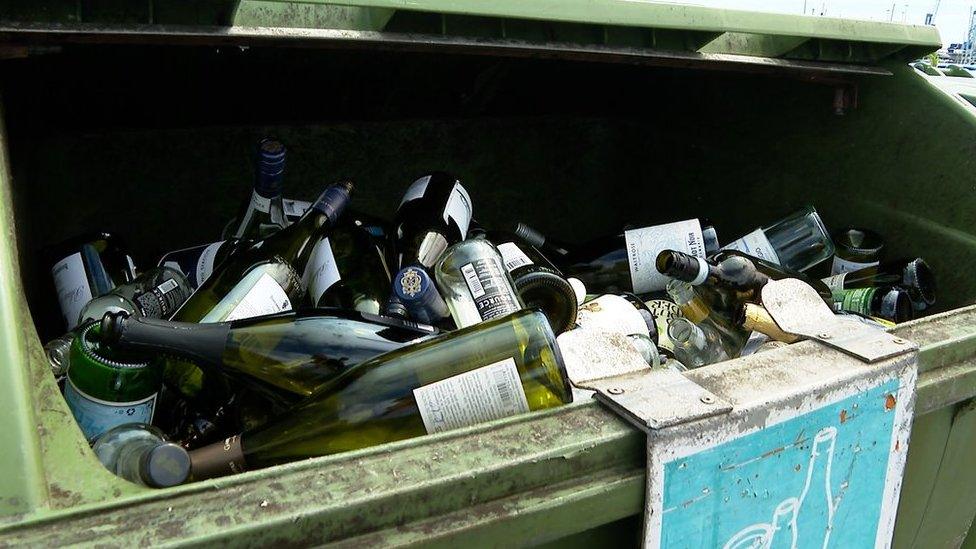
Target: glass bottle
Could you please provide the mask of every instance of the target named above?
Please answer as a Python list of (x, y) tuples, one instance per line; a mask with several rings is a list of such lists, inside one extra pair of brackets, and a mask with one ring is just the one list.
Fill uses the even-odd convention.
[(458, 328), (462, 328), (488, 320), (508, 315), (524, 308), (498, 251), (491, 243), (483, 239), (473, 239), (460, 242), (447, 249), (435, 268), (436, 283)]
[(467, 191), (455, 176), (442, 172), (433, 172), (414, 181), (405, 192), (396, 213), (394, 224), (396, 263), (395, 268), (399, 270), (405, 267), (415, 265), (430, 270), (448, 247), (466, 238), (472, 215), (472, 203)]
[(243, 241), (234, 238), (172, 251), (162, 256), (158, 263), (159, 267), (168, 267), (179, 271), (185, 275), (190, 285), (194, 290), (203, 284), (218, 266), (238, 248), (247, 244)]
[(580, 279), (590, 291), (598, 293), (634, 293), (640, 295), (664, 289), (668, 280), (655, 269), (656, 256), (663, 250), (674, 249), (703, 258), (718, 250), (717, 236), (713, 227), (701, 223), (697, 218), (682, 221), (629, 230), (624, 233), (595, 240), (581, 245), (555, 244), (524, 224), (516, 226), (516, 235), (535, 247), (566, 250), (565, 256), (557, 252), (550, 259), (568, 275)]
[(925, 260), (919, 257), (911, 260), (900, 260), (888, 261), (872, 268), (838, 274), (823, 279), (824, 283), (834, 292), (859, 288), (886, 286), (899, 286), (908, 291), (915, 311), (922, 311), (933, 305), (936, 299), (936, 282), (934, 272)]
[(100, 435), (94, 442), (92, 448), (101, 463), (113, 474), (131, 482), (154, 488), (163, 488), (183, 484), (189, 477), (191, 464), (188, 452), (178, 445), (166, 441), (164, 434), (158, 429), (150, 425), (142, 423), (128, 423), (114, 428)]
[(770, 225), (759, 228), (722, 248), (726, 250), (737, 250), (749, 255), (801, 272), (831, 257), (834, 253), (834, 245), (825, 226), (816, 209), (811, 206), (807, 206)]
[(577, 316), (577, 326), (586, 329), (593, 329), (621, 333), (625, 335), (643, 335), (656, 344), (659, 339), (656, 320), (653, 315), (639, 299), (630, 295), (605, 294), (583, 304), (579, 309)]
[(51, 251), (52, 263), (51, 271), (62, 315), (67, 330), (72, 330), (77, 326), (81, 309), (92, 299), (108, 293), (116, 286), (132, 281), (136, 277), (135, 266), (118, 238), (108, 232), (101, 232), (81, 236), (58, 245)]
[[(748, 331), (744, 331), (735, 325), (730, 318), (713, 310), (708, 304), (696, 291), (695, 287), (685, 281), (673, 280), (668, 284), (667, 291), (681, 312), (676, 318), (684, 318), (717, 334), (728, 356), (735, 357), (739, 355), (748, 340), (749, 335)], [(673, 348), (673, 341), (667, 345)]]
[(242, 208), (237, 218), (237, 226), (225, 237), (246, 240), (260, 240), (288, 226), (289, 222), (285, 214), (282, 195), (283, 179), (287, 152), (285, 146), (277, 140), (265, 138), (258, 143), (256, 163), (256, 172), (253, 190), (249, 200)]
[(835, 250), (831, 271), (832, 275), (876, 267), (880, 262), (884, 246), (884, 239), (877, 233), (868, 229), (856, 228), (846, 228), (834, 234), (833, 239)]
[[(435, 335), (438, 331), (434, 327), (351, 310), (327, 309), (307, 309), (302, 311), (217, 323), (197, 324), (133, 317), (120, 313), (106, 315), (101, 321), (100, 336), (103, 345), (147, 356), (164, 355), (190, 361), (209, 372), (214, 372), (257, 388), (272, 387), (292, 398), (308, 396), (321, 385), (363, 361)], [(194, 395), (200, 390), (198, 385), (183, 385), (177, 387), (183, 394)]]
[(192, 452), (194, 476), (201, 479), (322, 455), (327, 455), (442, 431), (572, 402), (572, 392), (555, 338), (544, 315), (535, 311), (520, 311), (514, 314), (471, 326), (385, 354), (355, 366), (319, 389), (289, 412), (256, 429)]
[(834, 309), (840, 311), (846, 311), (883, 319), (896, 323), (906, 322), (914, 317), (914, 310), (909, 292), (903, 288), (895, 286), (875, 287), (842, 290), (835, 294)]
[(129, 283), (118, 286), (110, 292), (89, 302), (81, 311), (79, 322), (84, 323), (100, 319), (108, 312), (124, 312), (130, 315), (152, 318), (169, 318), (189, 297), (193, 291), (188, 280), (180, 271), (167, 267), (157, 267), (144, 273)]
[(85, 327), (73, 340), (64, 394), (65, 399), (84, 435), (89, 440), (118, 425), (135, 422), (151, 424), (161, 384), (161, 369), (158, 361), (146, 361), (139, 355), (102, 347), (93, 333), (98, 329), (98, 324), (94, 323)]
[(719, 334), (707, 325), (697, 325), (685, 318), (679, 318), (671, 321), (668, 328), (668, 335), (673, 343), (675, 358), (687, 368), (696, 368), (730, 359), (723, 346)]
[(317, 274), (307, 270), (305, 276), (308, 280), (310, 302), (316, 307), (338, 307), (357, 310), (378, 315), (390, 293), (391, 278), (383, 246), (369, 230), (365, 222), (355, 215), (345, 215), (329, 236), (322, 239), (317, 243), (310, 263), (323, 272)]
[(786, 343), (794, 343), (802, 338), (797, 335), (788, 333), (783, 331), (764, 307), (750, 303), (745, 303), (738, 310), (735, 321), (737, 326), (740, 326), (743, 330), (760, 332), (773, 340)]

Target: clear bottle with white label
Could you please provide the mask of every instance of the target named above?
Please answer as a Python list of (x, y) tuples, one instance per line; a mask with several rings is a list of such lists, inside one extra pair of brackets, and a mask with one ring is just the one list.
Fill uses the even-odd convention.
[(190, 453), (196, 479), (224, 475), (286, 462), (347, 451), (466, 426), (536, 410), (555, 407), (572, 401), (572, 392), (556, 339), (543, 313), (524, 311), (475, 325), (393, 351), (353, 367), (285, 414), (258, 428)]
[(150, 318), (168, 318), (192, 295), (193, 289), (184, 273), (169, 267), (157, 267), (142, 274), (131, 282), (118, 286), (110, 292), (91, 301), (82, 309), (79, 319), (80, 324), (95, 320), (99, 320), (108, 312), (123, 312), (132, 316), (142, 316)]
[(123, 245), (117, 237), (107, 232), (100, 232), (81, 236), (55, 246), (49, 253), (51, 258), (52, 274), (60, 308), (66, 329), (71, 330), (77, 326), (81, 309), (92, 299), (107, 293), (117, 286), (136, 279), (136, 270), (131, 257), (127, 254)]
[(461, 328), (511, 314), (524, 308), (500, 254), (493, 244), (483, 239), (470, 239), (451, 246), (444, 254), (435, 268), (436, 283), (457, 326)]
[[(233, 254), (197, 290), (172, 317), (173, 321), (192, 322), (219, 322), (289, 311), (304, 298), (307, 289), (302, 276), (310, 261), (315, 243), (331, 231), (350, 199), (353, 184), (345, 182), (328, 186), (300, 221)], [(170, 387), (200, 386), (202, 373), (194, 364), (183, 361), (166, 360), (165, 379)], [(224, 401), (223, 396), (217, 395), (212, 400)]]
[(804, 271), (830, 258), (836, 249), (822, 220), (814, 207), (807, 206), (769, 225), (759, 228), (723, 247), (724, 250), (737, 250), (751, 256), (797, 271)]
[(234, 238), (172, 251), (162, 256), (157, 265), (176, 269), (185, 275), (190, 286), (195, 289), (204, 283), (218, 266), (238, 248), (245, 246), (247, 242)]
[(236, 219), (236, 227), (233, 223), (228, 227), (233, 227), (231, 231), (224, 235), (225, 239), (234, 238), (246, 240), (256, 240), (267, 237), (275, 232), (288, 226), (290, 222), (285, 212), (282, 194), (284, 172), (286, 161), (286, 147), (280, 142), (270, 138), (264, 138), (259, 143), (257, 149), (254, 186), (250, 198), (242, 207)]
[(668, 279), (655, 269), (655, 259), (662, 250), (673, 249), (704, 258), (719, 250), (719, 244), (714, 227), (703, 223), (696, 218), (683, 221), (627, 230), (622, 234), (602, 238), (580, 245), (572, 245), (554, 242), (524, 224), (520, 224), (516, 229), (516, 235), (538, 248), (567, 275), (580, 279), (589, 291), (596, 294), (625, 292), (641, 295), (664, 290)]
[(656, 320), (653, 314), (641, 300), (632, 295), (626, 294), (619, 295), (613, 294), (604, 294), (580, 306), (577, 316), (577, 325), (581, 328), (613, 332), (625, 335), (639, 335), (649, 338), (653, 343), (657, 344), (659, 337)]

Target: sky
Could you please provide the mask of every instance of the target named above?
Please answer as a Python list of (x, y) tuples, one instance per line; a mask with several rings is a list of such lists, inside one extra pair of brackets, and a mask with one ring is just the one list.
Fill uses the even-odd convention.
[[(926, 13), (931, 13), (939, 2), (939, 8), (934, 21), (939, 30), (944, 44), (965, 42), (969, 24), (969, 15), (976, 6), (976, 0), (885, 0), (671, 0), (677, 3), (681, 3), (749, 10), (797, 14), (804, 13), (836, 17), (901, 22), (913, 24), (924, 24)], [(893, 4), (895, 9), (892, 15)]]

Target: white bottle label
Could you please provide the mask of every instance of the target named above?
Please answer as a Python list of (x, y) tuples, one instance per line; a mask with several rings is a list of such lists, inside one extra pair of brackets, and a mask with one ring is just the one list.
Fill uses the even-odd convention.
[[(137, 275), (136, 268), (133, 260), (131, 256), (127, 255), (126, 254), (126, 258), (130, 273), (133, 278)], [(124, 281), (119, 281), (118, 286), (126, 282)]]
[(113, 402), (101, 400), (86, 394), (75, 386), (69, 377), (65, 386), (64, 395), (69, 407), (86, 438), (90, 440), (108, 430), (117, 426), (129, 423), (141, 423), (150, 424), (152, 420), (158, 393), (141, 400), (130, 402)]
[(527, 412), (529, 408), (514, 359), (508, 358), (501, 361), (415, 389), (413, 393), (426, 430), (431, 434)]
[(508, 242), (497, 245), (497, 247), (503, 259), (506, 268), (510, 273), (514, 270), (520, 267), (533, 264), (533, 262), (514, 242)]
[(756, 230), (727, 245), (722, 248), (724, 250), (738, 250), (748, 255), (769, 261), (778, 265), (780, 261), (772, 245), (761, 228)]
[(879, 265), (879, 261), (864, 263), (847, 260), (835, 255), (833, 258), (831, 274), (834, 275), (855, 271)]
[(405, 203), (423, 196), (431, 178), (430, 176), (424, 176), (413, 183), (408, 188), (401, 199), (400, 206), (401, 206)]
[(93, 297), (81, 253), (75, 253), (61, 260), (52, 267), (52, 272), (60, 306), (67, 327), (70, 331), (76, 327), (82, 309)]
[(472, 209), (470, 196), (460, 184), (456, 183), (447, 202), (444, 212), (444, 221), (447, 222), (452, 218), (461, 231), (462, 239), (467, 238), (467, 233), (472, 216)]
[(246, 274), (231, 293), (224, 297), (199, 323), (205, 323), (227, 321), (277, 313), (292, 310), (292, 305), (286, 292), (276, 280), (259, 266)]
[(333, 252), (328, 238), (323, 238), (317, 242), (311, 253), (307, 267), (303, 276), (303, 282), (308, 289), (313, 305), (317, 304), (322, 295), (332, 286), (341, 279)]
[(251, 196), (250, 205), (250, 209), (256, 210), (265, 213), (270, 212), (271, 204), (271, 199), (261, 196), (258, 192), (254, 191)]
[(292, 199), (283, 199), (283, 207), (285, 215), (291, 218), (301, 218), (311, 206), (311, 202)]
[(640, 294), (663, 290), (669, 278), (659, 272), (656, 267), (656, 258), (661, 251), (671, 249), (699, 257), (705, 257), (704, 241), (699, 220), (692, 219), (683, 221), (626, 231), (625, 238), (631, 277), (634, 293)]
[(658, 347), (674, 352), (674, 344), (667, 333), (668, 325), (670, 320), (684, 317), (679, 306), (673, 302), (665, 299), (651, 300), (645, 302), (645, 304), (654, 316), (659, 338)]
[(579, 308), (577, 316), (577, 325), (586, 329), (592, 329), (618, 333), (625, 335), (638, 334), (649, 337), (649, 330), (643, 317), (634, 305), (618, 295), (606, 294), (586, 303)]
[(846, 276), (847, 272), (842, 272), (842, 273), (833, 275), (822, 279), (822, 283), (823, 281), (831, 291), (832, 293), (836, 294), (844, 289), (844, 283)]
[(219, 241), (209, 245), (202, 251), (197, 263), (195, 276), (197, 288), (203, 284), (210, 276), (213, 272), (215, 258), (218, 251), (225, 241)]

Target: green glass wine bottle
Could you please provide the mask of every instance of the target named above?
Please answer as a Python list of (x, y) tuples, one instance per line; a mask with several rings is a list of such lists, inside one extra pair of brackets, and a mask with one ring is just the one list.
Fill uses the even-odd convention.
[(309, 395), (326, 382), (358, 363), (434, 335), (438, 331), (430, 326), (356, 311), (333, 309), (308, 309), (301, 311), (220, 323), (196, 324), (128, 316), (124, 313), (109, 313), (101, 320), (99, 336), (103, 345), (149, 356), (160, 354), (187, 360), (210, 372), (230, 377), (260, 391), (269, 387), (276, 389), (269, 396), (291, 398), (291, 403)]
[(367, 221), (354, 212), (347, 212), (342, 220), (329, 235), (317, 243), (310, 264), (316, 266), (316, 270), (306, 269), (305, 276), (311, 304), (316, 307), (337, 307), (356, 310), (373, 314), (379, 314), (388, 297), (391, 284), (391, 274), (386, 261), (383, 243), (369, 231)]
[(535, 410), (549, 408), (572, 402), (572, 393), (559, 349), (545, 315), (535, 311), (520, 311), (508, 316), (484, 322), (385, 354), (351, 368), (286, 413), (258, 428), (191, 452), (194, 478), (207, 478), (311, 457), (342, 452), (452, 429)]
[[(300, 221), (231, 255), (197, 290), (171, 318), (176, 321), (205, 323), (227, 321), (288, 311), (304, 297), (306, 290), (302, 274), (308, 269), (317, 269), (310, 261), (314, 244), (331, 230), (348, 203), (352, 189), (352, 183), (345, 182), (328, 186)], [(167, 360), (164, 378), (169, 386), (188, 398), (196, 397), (203, 385), (203, 372), (191, 363), (174, 360)]]

